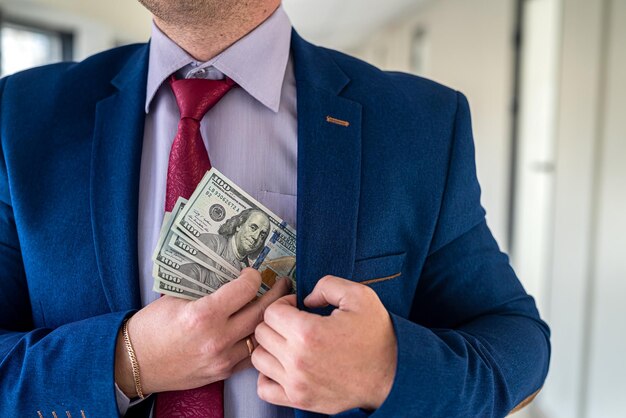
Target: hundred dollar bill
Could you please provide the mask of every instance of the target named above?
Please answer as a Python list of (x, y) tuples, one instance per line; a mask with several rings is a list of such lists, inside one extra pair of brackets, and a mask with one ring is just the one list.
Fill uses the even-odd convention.
[(178, 233), (178, 230), (174, 230), (168, 243), (168, 247), (202, 266), (214, 271), (221, 276), (223, 284), (239, 276), (219, 268), (222, 265), (197, 248), (195, 243), (188, 237), (183, 234)]
[(158, 241), (152, 256), (153, 261), (159, 256), (160, 250), (167, 235), (168, 231), (171, 227), (172, 222), (170, 221), (176, 217), (172, 217), (171, 212), (166, 211), (162, 222)]
[(159, 275), (155, 271), (159, 267), (155, 265), (153, 269), (153, 277), (155, 277), (153, 285), (153, 289), (155, 292), (163, 294), (190, 300), (196, 300), (202, 297), (203, 295), (195, 292), (184, 289), (170, 283), (164, 282), (159, 279)]
[(215, 290), (207, 286), (203, 286), (187, 277), (184, 276), (175, 271), (169, 270), (162, 266), (155, 264), (153, 271), (153, 278), (169, 285), (175, 287), (198, 294), (200, 297), (214, 292)]
[(215, 292), (226, 280), (223, 282), (213, 274), (209, 275), (210, 270), (203, 267), (192, 261), (186, 262), (181, 260), (182, 256), (177, 256), (171, 257), (166, 255), (162, 255), (155, 261), (155, 265), (175, 273), (178, 278), (184, 279), (186, 287), (207, 293)]
[(175, 233), (172, 229), (173, 222), (178, 213), (182, 211), (187, 201), (183, 198), (179, 198), (171, 214), (166, 214), (162, 226), (159, 240), (153, 256), (153, 260), (155, 264), (175, 273), (180, 278), (184, 278), (186, 282), (184, 288), (210, 293), (216, 290), (231, 277), (221, 272), (214, 264), (212, 265), (207, 264), (201, 265), (195, 261), (190, 259), (180, 252), (171, 248), (168, 244)]
[(157, 280), (154, 281), (153, 291), (165, 295), (191, 300), (197, 300), (202, 296), (199, 296), (194, 293), (188, 291)]
[(174, 221), (175, 228), (193, 241), (195, 247), (215, 260), (217, 258), (222, 271), (238, 275), (242, 268), (251, 267), (260, 271), (263, 281), (259, 292), (263, 293), (273, 286), (277, 277), (284, 276), (289, 277), (295, 285), (296, 245), (296, 231), (279, 217), (255, 200), (213, 167), (204, 177), (187, 203)]

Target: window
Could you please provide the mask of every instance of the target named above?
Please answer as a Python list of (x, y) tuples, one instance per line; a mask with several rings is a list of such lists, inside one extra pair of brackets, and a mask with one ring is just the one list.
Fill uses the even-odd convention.
[(72, 59), (72, 48), (73, 38), (71, 34), (6, 19), (8, 20), (0, 20), (0, 77), (36, 66)]

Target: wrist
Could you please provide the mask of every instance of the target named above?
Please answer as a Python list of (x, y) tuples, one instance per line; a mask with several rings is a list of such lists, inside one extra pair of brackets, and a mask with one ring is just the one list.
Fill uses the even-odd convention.
[(384, 354), (379, 357), (386, 360), (380, 363), (382, 367), (378, 369), (374, 380), (375, 384), (371, 386), (368, 395), (365, 399), (362, 408), (371, 411), (379, 409), (388, 397), (392, 390), (396, 375), (397, 365), (397, 339), (392, 324), (386, 338), (382, 338), (381, 341), (387, 341), (384, 350)]
[(120, 328), (117, 336), (115, 358), (115, 382), (119, 388), (127, 397), (131, 399), (137, 396), (134, 383), (131, 363), (129, 358), (124, 340), (122, 328)]
[(381, 380), (381, 384), (379, 388), (374, 393), (373, 399), (375, 400), (372, 410), (379, 409), (385, 401), (391, 392), (395, 378), (396, 367), (397, 363), (394, 351), (393, 361), (389, 363), (389, 367)]
[(363, 398), (363, 400), (360, 404), (360, 409), (368, 411), (374, 411), (380, 408), (387, 398), (391, 392), (392, 386), (393, 386), (394, 376), (393, 375), (385, 377), (383, 380), (378, 380), (378, 384), (374, 385), (371, 389)]

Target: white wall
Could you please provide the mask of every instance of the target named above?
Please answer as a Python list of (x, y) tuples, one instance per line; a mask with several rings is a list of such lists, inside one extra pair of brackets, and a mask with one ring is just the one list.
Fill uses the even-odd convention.
[(423, 75), (461, 91), (467, 96), (471, 106), (477, 154), (478, 177), (483, 191), (482, 201), (487, 211), (488, 222), (500, 245), (506, 248), (507, 232), (510, 147), (511, 99), (512, 95), (514, 0), (438, 0), (426, 4), (404, 19), (373, 34), (351, 53), (382, 68), (411, 72), (411, 42), (415, 29), (422, 28), (426, 34), (426, 66)]
[(600, 104), (596, 172), (596, 206), (594, 210), (595, 243), (592, 255), (594, 259), (590, 270), (594, 281), (594, 287), (589, 297), (590, 307), (587, 397), (584, 404), (584, 411), (589, 418), (618, 418), (626, 415), (626, 303), (626, 112), (626, 0), (613, 0), (607, 2), (605, 14), (606, 30), (606, 60), (601, 87), (603, 98)]

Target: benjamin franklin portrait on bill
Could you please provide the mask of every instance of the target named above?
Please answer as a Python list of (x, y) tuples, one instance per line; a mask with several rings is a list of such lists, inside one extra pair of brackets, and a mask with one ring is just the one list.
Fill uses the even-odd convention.
[(249, 208), (225, 221), (220, 227), (217, 234), (207, 233), (202, 234), (197, 238), (225, 261), (233, 266), (238, 270), (251, 266), (264, 247), (270, 231), (270, 222), (268, 216), (263, 212), (257, 209)]

